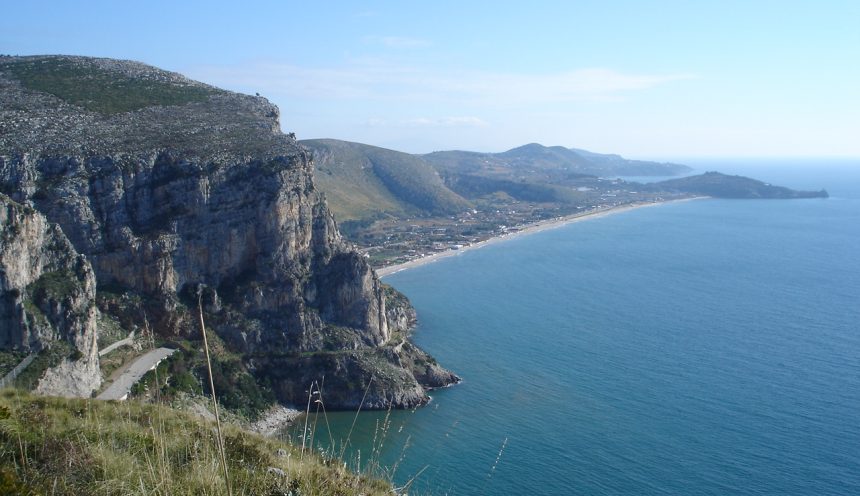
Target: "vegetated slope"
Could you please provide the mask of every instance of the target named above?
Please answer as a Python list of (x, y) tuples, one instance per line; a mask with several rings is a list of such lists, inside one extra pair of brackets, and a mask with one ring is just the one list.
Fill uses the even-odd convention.
[(547, 182), (537, 182), (484, 176), (476, 174), (461, 174), (449, 173), (444, 176), (447, 184), (453, 190), (465, 198), (474, 199), (482, 198), (501, 193), (513, 199), (520, 201), (540, 203), (568, 203), (578, 201), (581, 196), (571, 188)]
[[(110, 495), (151, 494), (185, 495), (226, 494), (214, 425), (209, 421), (159, 405), (148, 405), (133, 401), (123, 403), (33, 396), (10, 389), (0, 392), (0, 494)], [(382, 480), (348, 473), (342, 463), (323, 459), (315, 452), (267, 438), (227, 425), (224, 442), (232, 494), (291, 494), (314, 495), (347, 494), (391, 494), (391, 485)]]
[(312, 151), (315, 164), (317, 185), (325, 194), (330, 207), (339, 221), (364, 219), (386, 214), (398, 216), (415, 215), (442, 215), (461, 211), (469, 207), (469, 203), (446, 187), (435, 170), (418, 156), (363, 144), (330, 139), (301, 140), (299, 143)]
[(667, 191), (678, 191), (701, 195), (723, 198), (754, 199), (775, 199), (824, 198), (828, 197), (828, 193), (824, 190), (816, 191), (799, 191), (780, 186), (776, 186), (743, 176), (728, 175), (717, 172), (708, 172), (704, 174), (659, 182), (648, 186), (654, 190)]
[[(65, 236), (76, 252), (86, 258), (95, 276), (97, 309), (125, 327), (119, 335), (143, 326), (145, 316), (160, 339), (197, 339), (196, 304), (201, 300), (207, 323), (225, 343), (225, 352), (237, 356), (240, 374), (251, 374), (284, 402), (300, 403), (313, 380), (341, 385), (329, 407), (348, 407), (360, 401), (367, 387), (367, 407), (413, 407), (429, 400), (422, 386), (440, 386), (456, 381), (456, 376), (434, 365), (434, 382), (424, 382), (428, 357), (416, 348), (402, 345), (407, 332), (395, 317), (408, 311), (386, 301), (385, 290), (365, 259), (343, 241), (328, 207), (315, 186), (309, 153), (290, 135), (281, 134), (278, 109), (264, 98), (228, 92), (138, 62), (63, 56), (0, 57), (0, 64), (0, 189), (12, 202), (35, 211)], [(2, 300), (23, 306), (17, 287), (2, 287)], [(271, 382), (263, 371), (295, 368), (298, 372)], [(16, 236), (12, 223), (2, 234)]]

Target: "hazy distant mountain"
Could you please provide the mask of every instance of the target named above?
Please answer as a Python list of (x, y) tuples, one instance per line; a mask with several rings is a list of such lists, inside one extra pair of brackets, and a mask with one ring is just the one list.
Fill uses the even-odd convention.
[(436, 170), (419, 156), (363, 144), (331, 139), (312, 139), (298, 142), (312, 151), (315, 165), (315, 181), (319, 189), (325, 193), (330, 208), (340, 222), (370, 218), (383, 214), (399, 216), (414, 215), (438, 215), (461, 211), (471, 206), (468, 202), (445, 186)]
[(668, 162), (660, 162), (626, 159), (619, 155), (615, 154), (601, 154), (579, 149), (569, 149), (573, 152), (586, 159), (594, 166), (613, 171), (615, 175), (622, 176), (667, 176), (684, 174), (694, 170), (686, 165)]
[(618, 155), (599, 154), (579, 149), (574, 149), (557, 146), (548, 147), (537, 143), (531, 143), (500, 153), (482, 153), (462, 151), (439, 151), (422, 156), (439, 169), (460, 173), (471, 173), (504, 169), (523, 171), (559, 171), (598, 176), (669, 176), (683, 174), (692, 171), (689, 167), (679, 164), (626, 159)]

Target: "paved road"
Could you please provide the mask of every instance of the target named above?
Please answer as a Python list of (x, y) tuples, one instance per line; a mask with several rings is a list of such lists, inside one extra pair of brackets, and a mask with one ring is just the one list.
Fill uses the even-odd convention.
[(16, 367), (0, 380), (0, 388), (3, 388), (7, 386), (10, 386), (20, 373), (33, 361), (37, 354), (33, 353), (24, 358)]
[(124, 400), (128, 395), (133, 385), (139, 381), (144, 374), (155, 367), (162, 360), (166, 358), (177, 350), (166, 348), (158, 348), (147, 353), (139, 358), (126, 368), (118, 378), (104, 391), (96, 399), (109, 400)]
[(134, 332), (132, 331), (127, 337), (112, 344), (99, 351), (98, 355), (101, 357), (121, 346), (133, 344), (134, 340)]

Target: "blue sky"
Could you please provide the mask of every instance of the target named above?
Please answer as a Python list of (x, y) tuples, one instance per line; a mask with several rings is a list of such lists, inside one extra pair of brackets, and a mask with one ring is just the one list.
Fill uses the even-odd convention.
[(283, 130), (296, 132), (300, 138), (328, 137), (362, 142), (412, 152), (452, 149), (499, 151), (530, 142), (577, 147), (640, 158), (773, 156), (794, 157), (860, 157), (860, 1), (706, 1), (410, 2), (243, 2), (85, 2), (4, 1), (0, 29), (0, 54), (62, 53), (134, 59), (185, 74), (202, 81), (236, 91), (262, 94), (281, 107)]

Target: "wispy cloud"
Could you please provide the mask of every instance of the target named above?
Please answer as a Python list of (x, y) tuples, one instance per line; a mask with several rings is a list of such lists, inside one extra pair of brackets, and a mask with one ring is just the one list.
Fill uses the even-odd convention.
[(341, 67), (331, 68), (304, 67), (284, 64), (258, 64), (242, 67), (202, 67), (191, 71), (192, 76), (220, 85), (307, 99), (356, 99), (382, 101), (442, 102), (500, 106), (553, 103), (618, 101), (634, 92), (642, 91), (672, 82), (697, 77), (687, 73), (653, 74), (628, 73), (605, 68), (588, 68), (544, 74), (527, 74), (473, 71), (454, 74), (369, 60)]
[(368, 119), (364, 124), (370, 127), (389, 127), (393, 126), (400, 127), (484, 127), (489, 124), (479, 117), (471, 116), (450, 116), (437, 118), (423, 117), (419, 117), (404, 119), (393, 120), (377, 118)]
[(363, 10), (365, 11), (360, 11), (353, 13), (354, 17), (361, 18), (368, 18), (380, 16), (378, 11), (370, 10)]
[(428, 48), (434, 44), (431, 41), (417, 38), (396, 36), (367, 36), (363, 38), (364, 43), (376, 44), (380, 44), (390, 48), (401, 49)]

